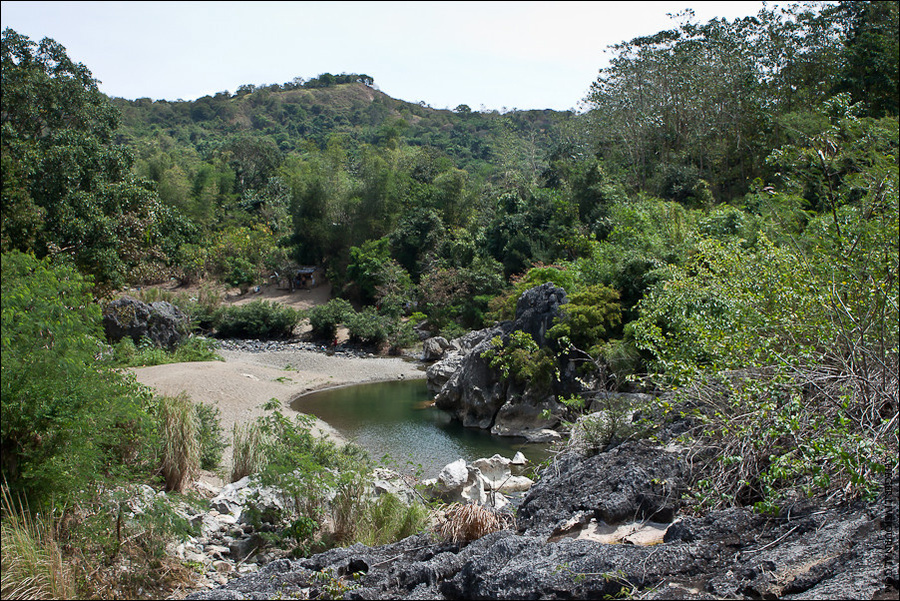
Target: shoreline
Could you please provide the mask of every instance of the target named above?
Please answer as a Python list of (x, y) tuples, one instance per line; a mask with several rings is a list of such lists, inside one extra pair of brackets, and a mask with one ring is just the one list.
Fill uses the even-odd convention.
[[(229, 471), (232, 463), (230, 444), (234, 425), (249, 423), (266, 413), (261, 406), (272, 399), (279, 400), (283, 410), (295, 411), (290, 404), (306, 395), (325, 390), (361, 384), (426, 378), (422, 363), (399, 357), (376, 357), (332, 356), (312, 350), (268, 350), (252, 351), (219, 349), (224, 361), (177, 363), (128, 369), (140, 383), (150, 387), (159, 395), (172, 396), (184, 393), (193, 401), (218, 408), (220, 424), (228, 445), (223, 455), (219, 471)], [(314, 420), (313, 432), (339, 443), (347, 442), (334, 427), (315, 416), (311, 416)]]

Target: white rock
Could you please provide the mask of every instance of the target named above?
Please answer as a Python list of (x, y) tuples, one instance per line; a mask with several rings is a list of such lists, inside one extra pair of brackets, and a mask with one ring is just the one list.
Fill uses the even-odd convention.
[(453, 490), (461, 487), (465, 485), (469, 477), (469, 471), (464, 459), (460, 459), (445, 466), (439, 474), (438, 479), (448, 490)]

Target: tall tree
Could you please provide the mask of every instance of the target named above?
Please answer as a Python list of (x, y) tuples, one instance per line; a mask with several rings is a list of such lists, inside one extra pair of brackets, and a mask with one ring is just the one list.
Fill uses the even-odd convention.
[(118, 116), (85, 66), (70, 59), (61, 45), (48, 37), (37, 44), (7, 27), (2, 34), (3, 247), (31, 251), (40, 256), (59, 255), (70, 256), (83, 272), (94, 275), (100, 283), (116, 285), (148, 255), (163, 255), (156, 243), (161, 235), (159, 218), (166, 215), (150, 186), (131, 175), (132, 158), (124, 148), (113, 142)]

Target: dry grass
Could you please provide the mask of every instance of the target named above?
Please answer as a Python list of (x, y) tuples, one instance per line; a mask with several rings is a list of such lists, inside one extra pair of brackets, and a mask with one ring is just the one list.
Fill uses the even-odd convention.
[(58, 544), (53, 521), (40, 515), (32, 516), (25, 509), (22, 502), (14, 502), (8, 489), (5, 485), (2, 489), (2, 588), (2, 599), (60, 599), (75, 598), (74, 576), (62, 557)]
[(199, 470), (200, 460), (200, 447), (199, 422), (196, 411), (189, 398), (184, 393), (176, 397), (163, 397), (160, 402), (159, 410), (160, 432), (162, 441), (161, 462), (161, 469), (165, 482), (166, 490), (182, 492)]
[(458, 543), (474, 541), (488, 534), (502, 530), (515, 528), (515, 520), (512, 515), (497, 512), (477, 504), (453, 504), (444, 511), (444, 517), (440, 522), (437, 528), (439, 535), (444, 538)]
[(232, 469), (230, 481), (235, 482), (246, 476), (256, 473), (262, 469), (265, 464), (265, 458), (262, 453), (263, 449), (264, 435), (257, 424), (252, 423), (245, 426), (234, 423), (232, 441)]

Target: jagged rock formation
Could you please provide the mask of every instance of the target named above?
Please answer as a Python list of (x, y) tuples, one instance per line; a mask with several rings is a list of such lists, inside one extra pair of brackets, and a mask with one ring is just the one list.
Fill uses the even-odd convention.
[(170, 349), (177, 345), (189, 329), (189, 319), (179, 308), (166, 301), (159, 301), (148, 304), (129, 296), (125, 296), (107, 304), (103, 311), (103, 323), (107, 339), (113, 344), (127, 337), (132, 339), (137, 344), (144, 338), (151, 340), (157, 347)]
[[(369, 548), (359, 544), (294, 561), (284, 559), (269, 563), (257, 573), (236, 579), (219, 589), (192, 595), (194, 599), (320, 598), (324, 595), (360, 599), (590, 599), (629, 594), (649, 599), (787, 598), (792, 599), (897, 598), (897, 496), (888, 491), (875, 503), (840, 509), (826, 509), (799, 504), (775, 519), (744, 509), (715, 510), (701, 517), (676, 515), (686, 463), (679, 455), (637, 441), (591, 457), (567, 455), (546, 469), (539, 483), (530, 490), (520, 510), (519, 532), (499, 531), (466, 544), (445, 542), (426, 532), (387, 546)], [(657, 537), (635, 538), (632, 534), (655, 524)]]
[[(546, 344), (546, 333), (560, 315), (560, 308), (567, 301), (565, 290), (548, 283), (525, 291), (518, 300), (515, 320), (470, 333), (451, 342), (443, 359), (427, 368), (428, 387), (435, 395), (435, 406), (451, 413), (467, 427), (486, 429), (497, 435), (533, 437), (546, 434), (545, 430), (559, 423), (560, 408), (553, 398), (555, 394), (581, 391), (572, 369), (564, 370), (562, 381), (551, 392), (541, 392), (509, 379), (503, 380), (481, 355), (491, 347), (492, 338), (499, 336), (505, 342), (513, 331), (527, 332), (540, 347)], [(550, 410), (552, 416), (549, 420), (541, 417), (544, 410)]]

